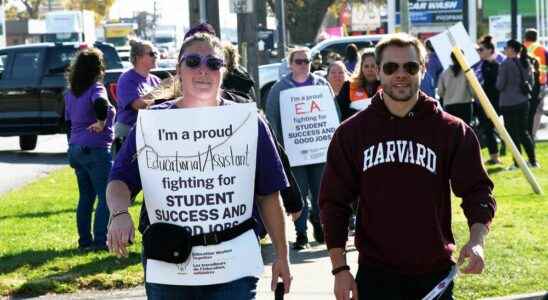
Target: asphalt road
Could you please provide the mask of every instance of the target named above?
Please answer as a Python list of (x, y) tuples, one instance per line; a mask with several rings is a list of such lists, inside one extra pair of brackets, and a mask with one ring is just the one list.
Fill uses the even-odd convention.
[(22, 186), (30, 181), (34, 180), (68, 164), (66, 156), (67, 144), (66, 135), (60, 134), (58, 135), (46, 135), (38, 137), (38, 143), (36, 149), (32, 151), (20, 151), (18, 137), (0, 137), (0, 195), (12, 189)]

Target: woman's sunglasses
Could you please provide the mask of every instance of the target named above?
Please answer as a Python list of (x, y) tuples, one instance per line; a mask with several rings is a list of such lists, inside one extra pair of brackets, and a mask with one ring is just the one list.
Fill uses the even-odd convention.
[(416, 62), (412, 61), (402, 64), (401, 65), (397, 63), (393, 62), (387, 62), (383, 64), (382, 68), (383, 72), (387, 75), (391, 75), (393, 74), (402, 66), (405, 71), (410, 75), (415, 75), (419, 72), (420, 68), (420, 64)]
[(311, 61), (308, 59), (294, 59), (293, 62), (298, 65), (309, 64)]
[(185, 62), (186, 66), (193, 69), (197, 68), (201, 65), (207, 66), (210, 70), (215, 71), (219, 70), (225, 65), (224, 60), (210, 55), (206, 56), (202, 56), (198, 54), (189, 54), (187, 55), (183, 55), (180, 60), (180, 63)]

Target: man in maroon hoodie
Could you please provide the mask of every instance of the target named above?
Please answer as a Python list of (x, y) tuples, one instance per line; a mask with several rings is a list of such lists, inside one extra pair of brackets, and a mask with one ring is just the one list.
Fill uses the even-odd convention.
[[(468, 259), (468, 264), (460, 270), (464, 273), (481, 273), (484, 267), (483, 242), (496, 207), (492, 194), (493, 184), (483, 168), (477, 139), (470, 127), (461, 120), (442, 111), (434, 100), (418, 90), (425, 68), (425, 50), (417, 39), (406, 34), (386, 36), (376, 47), (376, 59), (381, 71), (380, 78), (383, 89), (375, 95), (369, 107), (341, 124), (331, 142), (320, 191), (320, 212), (334, 273), (334, 292), (337, 299), (361, 299), (421, 299), (449, 274), (455, 264), (451, 257), (456, 244), (451, 230), (451, 190), (462, 199), (462, 206), (470, 229), (469, 241), (460, 250), (459, 264)], [(359, 256), (359, 265), (355, 281), (345, 257), (348, 222), (353, 203), (359, 199), (355, 243)], [(452, 299), (452, 283), (438, 299)]]

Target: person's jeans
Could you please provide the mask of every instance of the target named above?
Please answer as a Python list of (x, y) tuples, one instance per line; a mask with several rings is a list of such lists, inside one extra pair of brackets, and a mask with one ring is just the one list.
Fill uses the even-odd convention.
[[(317, 164), (304, 166), (292, 167), (291, 170), (300, 189), (303, 200), (303, 208), (300, 216), (295, 223), (295, 228), (298, 233), (306, 234), (307, 228), (307, 221), (310, 215), (311, 222), (320, 223), (319, 212), (318, 198), (321, 180), (325, 164), (321, 163), (322, 164)], [(306, 197), (310, 194), (310, 200), (311, 204), (310, 206)], [(311, 209), (309, 212), (309, 205)]]
[(152, 300), (200, 300), (204, 299), (213, 300), (224, 300), (228, 299), (243, 300), (252, 300), (256, 298), (258, 278), (254, 277), (245, 277), (226, 283), (220, 284), (197, 286), (180, 286), (151, 283), (146, 282), (145, 285), (147, 299)]
[[(425, 296), (440, 282), (449, 274), (450, 270), (420, 275), (410, 276), (404, 275), (379, 267), (375, 267), (360, 265), (356, 276), (356, 281), (358, 292), (359, 300), (379, 299), (394, 300), (421, 299)], [(442, 300), (452, 300), (453, 281), (437, 299)]]
[[(82, 247), (93, 245), (101, 247), (106, 246), (106, 240), (107, 228), (109, 217), (109, 211), (106, 201), (106, 189), (109, 175), (112, 165), (112, 157), (109, 148), (95, 148), (71, 144), (69, 147), (68, 156), (70, 166), (74, 169), (76, 174), (79, 192), (79, 199), (77, 209), (77, 227), (79, 235), (79, 246)], [(93, 208), (96, 196), (98, 198), (98, 202), (95, 212), (95, 217), (93, 227), (93, 238), (91, 234), (91, 225)]]

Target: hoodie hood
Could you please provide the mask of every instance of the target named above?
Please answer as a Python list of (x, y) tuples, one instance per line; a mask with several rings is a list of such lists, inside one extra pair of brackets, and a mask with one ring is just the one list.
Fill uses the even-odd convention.
[(394, 115), (389, 111), (384, 102), (384, 92), (381, 90), (373, 96), (371, 104), (367, 109), (374, 112), (375, 114), (384, 119), (389, 119), (395, 117), (403, 119), (408, 118), (422, 119), (436, 115), (441, 114), (442, 110), (438, 102), (421, 91), (419, 91), (419, 97), (417, 102), (415, 105), (406, 116), (402, 118)]

